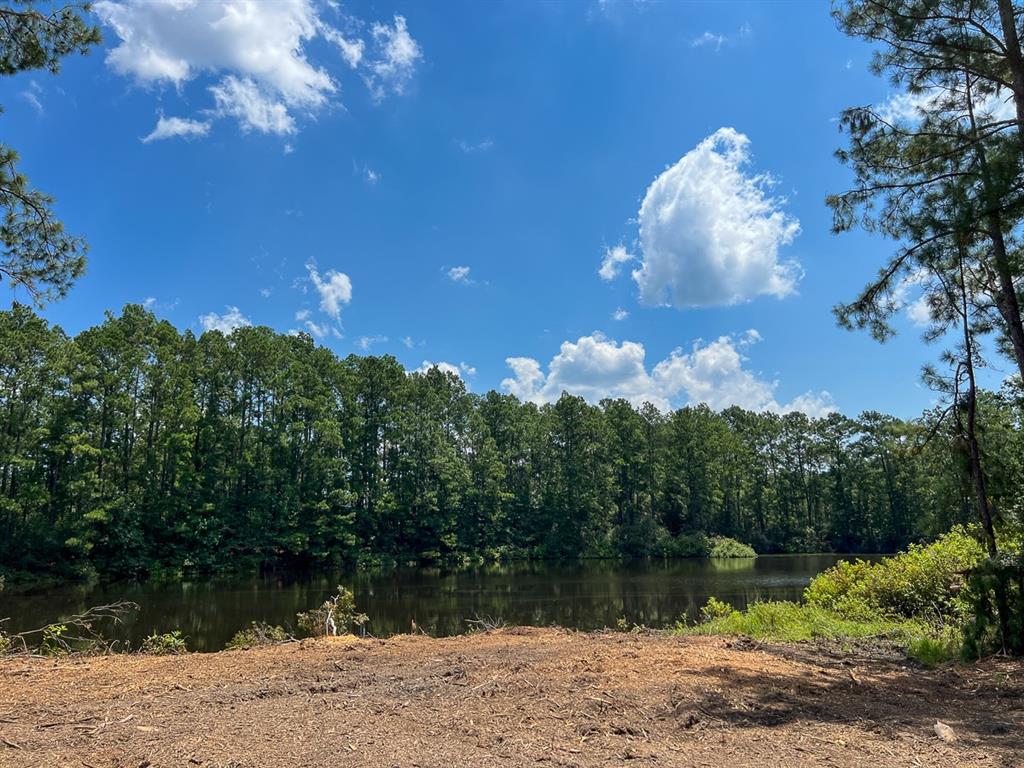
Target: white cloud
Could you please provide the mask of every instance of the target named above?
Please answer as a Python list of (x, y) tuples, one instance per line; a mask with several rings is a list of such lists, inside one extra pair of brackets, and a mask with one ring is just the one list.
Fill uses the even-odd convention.
[(465, 380), (467, 376), (471, 377), (476, 375), (476, 369), (464, 362), (461, 362), (457, 365), (444, 361), (434, 362), (424, 360), (419, 368), (415, 369), (414, 373), (424, 374), (432, 368), (436, 368), (444, 372), (453, 374), (461, 379)]
[(321, 24), (321, 31), (326, 39), (337, 46), (343, 58), (349, 65), (352, 69), (356, 69), (363, 60), (365, 49), (365, 42), (360, 39), (351, 39), (347, 38), (339, 31), (325, 24)]
[(459, 282), (468, 284), (472, 282), (469, 277), (470, 273), (470, 267), (466, 266), (454, 266), (447, 270), (448, 277), (454, 282)]
[[(103, 23), (113, 31), (114, 44), (105, 58), (112, 70), (145, 86), (168, 85), (181, 92), (187, 84), (202, 76), (218, 80), (210, 89), (217, 106), (208, 114), (238, 119), (244, 129), (288, 136), (297, 130), (296, 115), (314, 115), (336, 100), (341, 86), (326, 68), (310, 60), (311, 42), (321, 37), (336, 47), (349, 67), (360, 71), (377, 102), (388, 93), (402, 94), (423, 55), (402, 17), (395, 15), (393, 25), (375, 23), (371, 28), (374, 57), (366, 56), (367, 43), (357, 37), (348, 37), (321, 18), (322, 5), (310, 0), (101, 0), (93, 7)], [(364, 22), (344, 16), (350, 27), (357, 28)]]
[(913, 324), (919, 327), (927, 327), (932, 321), (932, 314), (930, 305), (926, 296), (922, 295), (906, 306), (906, 314)]
[[(876, 106), (875, 110), (881, 118), (887, 122), (906, 122), (915, 123), (923, 119), (928, 112), (941, 108), (947, 96), (942, 89), (929, 89), (916, 93), (905, 92), (894, 94)], [(978, 98), (974, 104), (976, 116), (981, 122), (1014, 120), (1016, 116), (1012, 94), (997, 92)], [(962, 119), (968, 119), (966, 111)]]
[(316, 323), (314, 320), (306, 319), (303, 324), (305, 329), (316, 338), (323, 338), (329, 335), (340, 337), (340, 333), (334, 328), (325, 323)]
[(42, 116), (44, 113), (44, 108), (37, 94), (36, 90), (26, 90), (20, 92), (21, 97), (36, 111), (37, 115)]
[(411, 336), (405, 336), (402, 340), (403, 345), (408, 349), (412, 349), (415, 345), (415, 343)]
[[(930, 279), (928, 271), (924, 269), (917, 269), (897, 283), (888, 297), (884, 299), (887, 309), (894, 312), (902, 310), (914, 326), (927, 327), (932, 321), (932, 314), (927, 295), (927, 285)], [(910, 294), (918, 293), (917, 297), (911, 301)]]
[(94, 6), (102, 21), (112, 28), (120, 42), (108, 52), (107, 63), (117, 72), (145, 85), (167, 83), (179, 89), (202, 73), (223, 74), (220, 83), (211, 89), (217, 102), (217, 114), (239, 118), (245, 128), (285, 134), (295, 129), (289, 108), (311, 113), (323, 107), (338, 87), (326, 70), (308, 62), (304, 45), (319, 33), (319, 18), (311, 0), (278, 0), (274, 2), (252, 2), (248, 0), (103, 0)]
[(380, 180), (380, 176), (378, 172), (374, 171), (373, 169), (367, 168), (366, 171), (366, 180), (368, 184), (374, 185)]
[(624, 246), (619, 245), (614, 247), (605, 249), (605, 253), (600, 267), (598, 273), (601, 278), (606, 281), (610, 281), (618, 277), (621, 271), (621, 265), (634, 260), (636, 257), (629, 253)]
[(219, 331), (226, 335), (238, 328), (251, 326), (252, 322), (242, 314), (238, 307), (232, 306), (228, 306), (225, 313), (221, 315), (213, 312), (203, 315), (199, 319), (202, 327), (204, 331)]
[(458, 141), (457, 145), (461, 151), (467, 154), (471, 154), (489, 151), (493, 146), (495, 142), (491, 139), (486, 139), (482, 141), (473, 143), (463, 139)]
[(350, 303), (352, 295), (352, 286), (350, 278), (345, 274), (329, 269), (322, 278), (313, 263), (308, 263), (306, 266), (309, 276), (320, 297), (320, 306), (322, 310), (336, 321), (340, 321), (341, 306)]
[(209, 122), (199, 121), (188, 118), (172, 117), (165, 117), (161, 115), (154, 129), (146, 136), (141, 139), (142, 143), (146, 143), (176, 137), (189, 138), (200, 138), (208, 135), (211, 127)]
[(502, 382), (503, 389), (523, 399), (539, 403), (554, 402), (564, 390), (594, 403), (605, 397), (622, 397), (637, 405), (648, 401), (663, 411), (681, 403), (705, 403), (717, 410), (736, 405), (749, 410), (783, 413), (800, 410), (817, 417), (835, 409), (828, 392), (803, 394), (786, 404), (779, 404), (775, 396), (777, 382), (766, 380), (744, 367), (744, 349), (761, 339), (755, 330), (738, 337), (723, 336), (709, 343), (697, 342), (688, 354), (678, 348), (648, 371), (645, 362), (645, 350), (642, 344), (629, 341), (619, 343), (596, 332), (572, 342), (563, 342), (559, 352), (548, 364), (546, 375), (538, 360), (522, 357), (507, 358), (506, 362), (514, 374)]
[(272, 293), (272, 289), (268, 287), (259, 289), (261, 290), (259, 292), (262, 298), (269, 298)]
[(793, 293), (802, 273), (796, 261), (779, 262), (779, 248), (790, 243), (800, 233), (799, 221), (781, 210), (785, 200), (767, 194), (773, 180), (767, 174), (749, 175), (743, 171), (750, 159), (748, 137), (731, 128), (721, 128), (667, 169), (648, 188), (639, 213), (641, 266), (631, 274), (639, 286), (641, 302), (652, 305), (669, 304), (679, 308), (737, 304), (765, 294), (781, 298)]
[(753, 30), (749, 24), (744, 23), (735, 34), (728, 34), (706, 31), (690, 40), (690, 47), (708, 47), (713, 48), (716, 53), (720, 51), (724, 45), (729, 45), (749, 39), (753, 35)]
[(620, 307), (615, 310), (612, 315), (612, 319), (616, 321), (621, 321), (627, 319), (629, 315), (628, 311)]
[(388, 337), (383, 335), (371, 335), (369, 336), (362, 336), (356, 342), (358, 347), (365, 352), (369, 350), (374, 344), (383, 343), (388, 342)]
[(230, 75), (223, 78), (219, 84), (210, 87), (210, 91), (214, 97), (216, 105), (215, 114), (220, 117), (231, 117), (237, 119), (243, 130), (247, 132), (254, 130), (261, 133), (288, 135), (296, 133), (295, 120), (289, 113), (285, 104), (278, 101), (268, 94), (251, 78), (240, 78)]
[(704, 33), (692, 39), (690, 43), (691, 47), (695, 47), (712, 46), (717, 52), (726, 41), (728, 39), (725, 35), (713, 33), (709, 31), (705, 31)]
[(393, 25), (375, 23), (371, 29), (373, 41), (376, 51), (376, 58), (367, 62), (367, 69), (364, 73), (364, 80), (374, 100), (380, 102), (389, 92), (401, 95), (414, 74), (417, 61), (422, 58), (422, 52), (418, 44), (408, 32), (406, 20), (403, 16), (395, 15)]

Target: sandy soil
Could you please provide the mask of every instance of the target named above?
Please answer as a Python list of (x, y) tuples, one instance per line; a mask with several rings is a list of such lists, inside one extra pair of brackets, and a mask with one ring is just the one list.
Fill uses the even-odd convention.
[[(18, 658), (0, 659), (0, 766), (54, 766), (156, 768), (166, 766), (367, 766), (441, 768), (468, 766), (606, 766), (628, 762), (659, 766), (1024, 766), (1024, 669), (1019, 663), (993, 659), (970, 667), (927, 672), (877, 655), (835, 654), (812, 646), (761, 646), (739, 640), (611, 633), (589, 634), (547, 629), (507, 629), (458, 638), (396, 637), (385, 641), (335, 638), (250, 650), (171, 657), (116, 656), (57, 660)], [(942, 741), (933, 730), (937, 719), (952, 727), (956, 741)]]

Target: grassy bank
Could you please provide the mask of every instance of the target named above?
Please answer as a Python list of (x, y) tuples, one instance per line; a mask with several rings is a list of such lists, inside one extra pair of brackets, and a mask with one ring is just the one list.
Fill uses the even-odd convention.
[(743, 611), (713, 597), (703, 608), (697, 624), (680, 623), (673, 632), (682, 635), (745, 635), (760, 640), (790, 642), (876, 638), (893, 643), (924, 664), (933, 665), (963, 656), (966, 648), (963, 638), (970, 614), (970, 594), (964, 577), (984, 556), (978, 543), (962, 529), (955, 529), (929, 546), (912, 546), (904, 553), (876, 562), (842, 562), (815, 578), (805, 591), (803, 602), (777, 601), (755, 603)]

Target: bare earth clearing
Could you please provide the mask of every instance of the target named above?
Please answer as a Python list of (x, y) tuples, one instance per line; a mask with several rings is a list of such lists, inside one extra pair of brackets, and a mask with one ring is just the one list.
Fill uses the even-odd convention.
[[(385, 641), (334, 638), (252, 650), (173, 657), (115, 656), (68, 660), (10, 658), (0, 661), (0, 766), (158, 767), (169, 766), (412, 766), (447, 768), (496, 764), (516, 766), (585, 766), (635, 764), (686, 766), (1024, 766), (1024, 668), (1018, 663), (994, 659), (971, 667), (928, 672), (875, 656), (840, 656), (812, 646), (762, 646), (720, 638), (690, 638), (612, 633), (587, 634), (547, 629), (508, 629), (458, 638), (396, 637)], [(937, 719), (953, 727), (957, 741), (942, 742), (932, 730)]]

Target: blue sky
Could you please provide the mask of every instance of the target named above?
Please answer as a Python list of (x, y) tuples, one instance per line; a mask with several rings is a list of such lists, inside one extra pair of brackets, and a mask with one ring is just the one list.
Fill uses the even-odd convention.
[(836, 327), (830, 308), (866, 283), (893, 245), (860, 233), (833, 236), (824, 196), (845, 188), (850, 176), (831, 154), (844, 143), (834, 120), (843, 107), (893, 98), (892, 86), (867, 72), (870, 49), (838, 32), (823, 3), (480, 3), (162, 2), (97, 2), (105, 44), (87, 57), (68, 59), (60, 76), (38, 73), (4, 81), (4, 140), (19, 150), (32, 183), (53, 194), (68, 230), (86, 235), (91, 247), (88, 271), (68, 296), (43, 313), (72, 333), (101, 321), (104, 310), (142, 301), (183, 329), (253, 324), (310, 332), (337, 353), (392, 353), (412, 371), (427, 361), (451, 365), (475, 392), (497, 387), (543, 402), (566, 388), (594, 400), (609, 394), (671, 406), (694, 402), (819, 413), (833, 407), (852, 415), (870, 408), (912, 417), (935, 400), (918, 382), (920, 365), (939, 351), (921, 344), (911, 294), (899, 337), (885, 345)]

